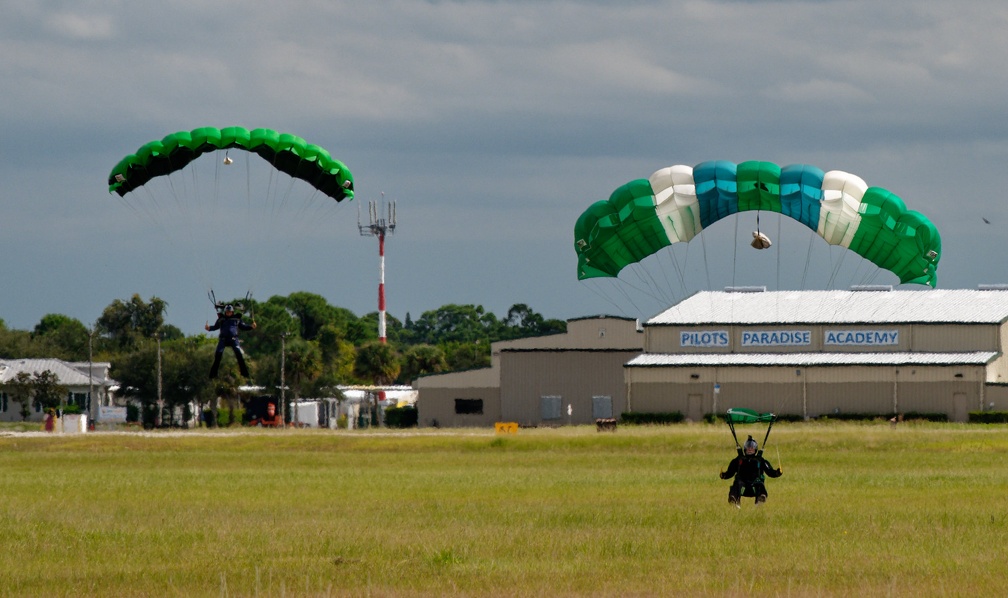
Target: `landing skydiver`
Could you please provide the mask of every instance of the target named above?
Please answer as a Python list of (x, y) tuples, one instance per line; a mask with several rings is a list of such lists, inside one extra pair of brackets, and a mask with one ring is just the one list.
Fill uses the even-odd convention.
[(764, 483), (765, 479), (764, 475), (774, 478), (780, 477), (783, 470), (779, 467), (775, 469), (763, 456), (756, 442), (750, 434), (742, 447), (738, 450), (738, 454), (730, 463), (726, 471), (720, 472), (720, 477), (725, 480), (735, 478), (729, 490), (728, 502), (739, 509), (741, 496), (754, 497), (756, 506), (766, 502), (767, 491)]
[(214, 325), (205, 324), (205, 330), (210, 331), (219, 330), (219, 338), (215, 353), (214, 361), (209, 374), (210, 379), (216, 378), (223, 353), (226, 347), (230, 346), (235, 354), (242, 377), (246, 378), (250, 377), (249, 371), (246, 365), (238, 336), (239, 330), (251, 330), (257, 328), (254, 316), (250, 324), (243, 322), (241, 314), (236, 314), (231, 304), (226, 304), (219, 313)]

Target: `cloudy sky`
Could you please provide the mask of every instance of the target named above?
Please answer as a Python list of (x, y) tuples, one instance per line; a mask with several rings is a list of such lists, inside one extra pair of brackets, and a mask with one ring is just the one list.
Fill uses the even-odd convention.
[[(893, 283), (894, 279), (821, 274), (858, 261), (809, 242), (807, 235), (765, 215), (760, 225), (778, 242), (765, 253), (746, 248), (756, 221), (752, 213), (705, 232), (702, 245), (670, 253), (685, 262), (682, 288), (656, 292), (675, 265), (651, 264), (661, 272), (618, 281), (577, 282), (572, 226), (583, 210), (622, 184), (667, 166), (715, 159), (813, 164), (825, 170), (846, 170), (895, 193), (934, 222), (943, 235), (938, 287), (957, 288), (1008, 282), (1008, 261), (1004, 257), (1008, 212), (1002, 190), (1008, 143), (1008, 7), (989, 1), (507, 1), (184, 1), (145, 2), (0, 0), (0, 316), (9, 328), (30, 329), (47, 313), (61, 313), (92, 324), (112, 300), (156, 296), (168, 301), (168, 321), (192, 334), (213, 314), (206, 296), (208, 284), (221, 296), (240, 296), (252, 289), (257, 300), (307, 290), (360, 315), (377, 309), (378, 241), (359, 235), (357, 205), (395, 199), (398, 227), (386, 245), (388, 311), (399, 319), (452, 303), (481, 305), (500, 316), (519, 302), (548, 317), (568, 318), (605, 313), (645, 318), (697, 289), (758, 283), (773, 288), (837, 288), (856, 282)], [(264, 127), (295, 134), (326, 148), (355, 174), (356, 199), (292, 224), (274, 214), (275, 226), (258, 229), (228, 220), (193, 223), (186, 233), (168, 213), (146, 217), (106, 188), (111, 166), (146, 142), (202, 126)]]

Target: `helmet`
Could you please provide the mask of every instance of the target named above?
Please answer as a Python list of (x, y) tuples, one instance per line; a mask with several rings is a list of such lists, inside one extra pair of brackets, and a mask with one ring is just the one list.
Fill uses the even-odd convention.
[(746, 456), (755, 456), (758, 449), (758, 445), (751, 435), (750, 435), (743, 445), (743, 451)]
[(227, 312), (233, 312), (234, 310), (232, 305), (231, 304), (227, 304), (226, 306), (225, 304), (224, 311)]

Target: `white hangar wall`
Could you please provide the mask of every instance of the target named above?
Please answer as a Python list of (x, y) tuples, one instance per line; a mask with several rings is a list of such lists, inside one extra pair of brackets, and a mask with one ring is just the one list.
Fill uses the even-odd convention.
[(626, 365), (629, 411), (680, 411), (693, 420), (734, 406), (807, 417), (833, 413), (943, 413), (955, 421), (966, 421), (969, 412), (1003, 405), (1007, 392), (996, 383), (1006, 382), (1006, 357), (1002, 349), (1008, 334), (1008, 290), (973, 290), (768, 291), (749, 289), (699, 293), (645, 322), (645, 352)]

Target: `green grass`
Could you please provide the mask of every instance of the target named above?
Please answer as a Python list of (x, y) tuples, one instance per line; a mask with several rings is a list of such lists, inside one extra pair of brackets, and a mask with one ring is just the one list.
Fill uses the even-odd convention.
[(346, 432), (251, 430), (204, 433), (114, 433), (62, 436), (8, 432), (0, 438), (0, 595), (203, 596), (413, 596), (716, 595), (967, 596), (1008, 594), (1008, 426), (971, 426), (952, 424), (804, 424), (775, 425), (766, 455), (776, 464), (778, 447), (785, 476), (768, 482), (769, 503), (757, 509), (748, 499), (739, 511), (726, 504), (728, 483), (717, 478), (735, 452), (726, 425), (624, 426), (615, 433), (596, 433), (593, 427), (521, 431), (515, 436), (496, 436), (492, 431)]

